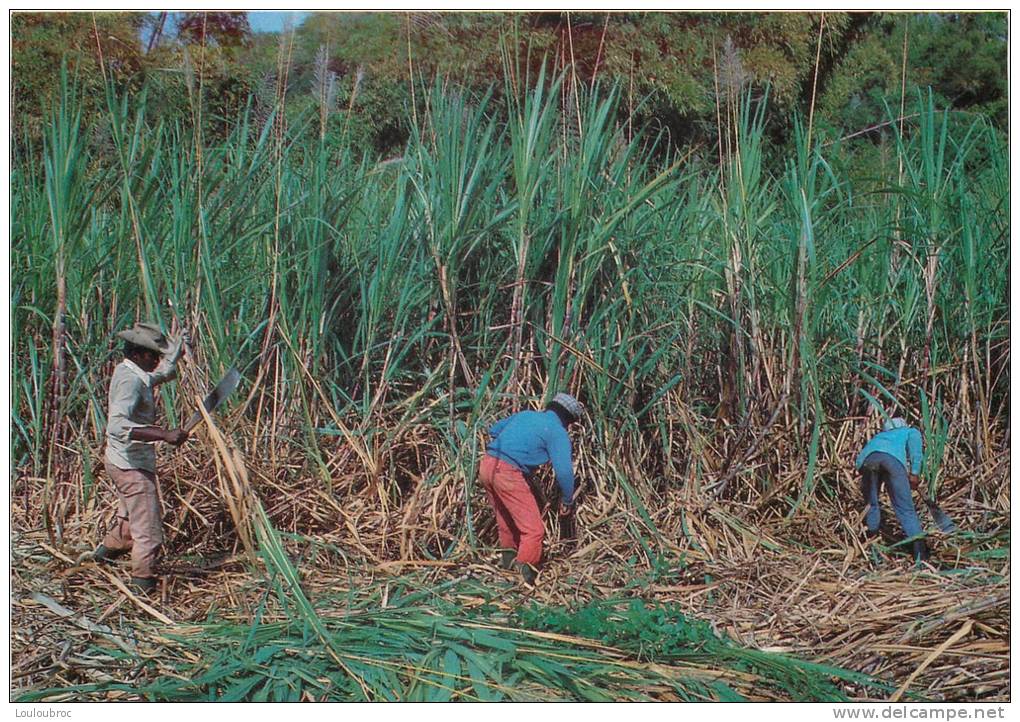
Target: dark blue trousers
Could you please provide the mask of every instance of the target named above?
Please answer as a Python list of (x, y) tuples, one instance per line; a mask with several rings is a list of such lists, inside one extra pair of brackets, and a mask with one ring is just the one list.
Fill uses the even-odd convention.
[(869, 506), (865, 519), (869, 532), (877, 532), (880, 524), (880, 513), (878, 501), (879, 486), (884, 484), (890, 496), (893, 508), (903, 530), (908, 538), (921, 536), (923, 531), (912, 498), (907, 472), (902, 463), (894, 457), (883, 452), (874, 452), (866, 458), (861, 468), (861, 482), (864, 499)]

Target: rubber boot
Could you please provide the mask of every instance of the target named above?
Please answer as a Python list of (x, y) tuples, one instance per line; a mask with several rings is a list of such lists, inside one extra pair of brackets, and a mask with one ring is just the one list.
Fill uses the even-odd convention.
[(112, 564), (114, 559), (125, 553), (127, 551), (111, 550), (101, 544), (94, 550), (81, 553), (77, 558), (77, 564), (83, 564), (89, 562), (93, 562), (107, 564)]
[(534, 589), (537, 579), (538, 573), (534, 566), (520, 562), (516, 564), (516, 565), (520, 572), (524, 585), (529, 589)]
[(100, 544), (93, 554), (93, 559), (97, 562), (107, 564), (111, 564), (116, 559), (124, 555), (128, 550), (112, 550)]
[(913, 556), (916, 563), (920, 563), (928, 560), (930, 556), (926, 542), (923, 538), (919, 540), (915, 540), (912, 544)]
[(147, 594), (156, 590), (157, 586), (157, 580), (154, 578), (146, 578), (132, 577), (129, 583), (129, 587), (134, 591), (141, 592)]
[(508, 549), (500, 552), (498, 564), (499, 567), (504, 570), (512, 570), (517, 554), (516, 550)]

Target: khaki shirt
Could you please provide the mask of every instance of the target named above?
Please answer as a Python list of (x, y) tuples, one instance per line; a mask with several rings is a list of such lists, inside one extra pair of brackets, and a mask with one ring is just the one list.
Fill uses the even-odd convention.
[(164, 358), (152, 373), (146, 372), (129, 359), (125, 359), (116, 367), (110, 382), (108, 420), (106, 431), (107, 442), (105, 456), (106, 461), (121, 469), (140, 469), (154, 473), (156, 469), (155, 443), (129, 439), (131, 429), (155, 425), (156, 415), (153, 388), (176, 377), (176, 364), (168, 361)]

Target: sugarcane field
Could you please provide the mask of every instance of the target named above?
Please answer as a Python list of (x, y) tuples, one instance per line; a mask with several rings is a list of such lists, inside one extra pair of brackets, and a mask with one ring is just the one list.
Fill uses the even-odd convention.
[(1009, 15), (1005, 12), (788, 12), (398, 11), (363, 12), (14, 12), (10, 13), (10, 703), (60, 706), (71, 702), (569, 702), (1010, 703), (1010, 314)]

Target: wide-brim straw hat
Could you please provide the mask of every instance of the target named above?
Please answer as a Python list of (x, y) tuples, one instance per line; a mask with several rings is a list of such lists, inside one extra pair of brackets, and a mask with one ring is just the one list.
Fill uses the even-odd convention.
[(116, 333), (117, 337), (127, 342), (162, 354), (168, 350), (168, 340), (157, 325), (146, 323), (137, 323), (130, 328)]

